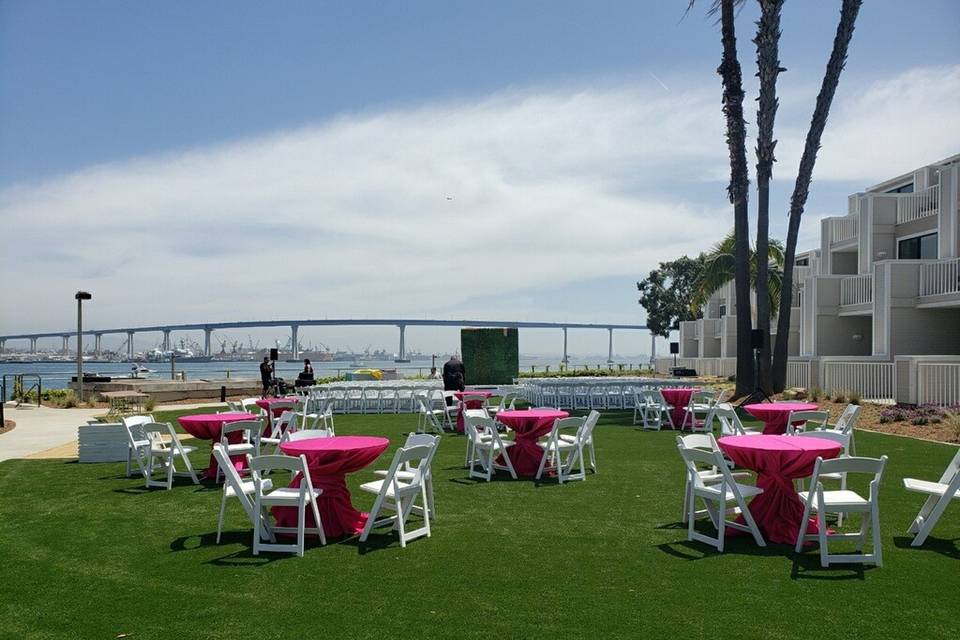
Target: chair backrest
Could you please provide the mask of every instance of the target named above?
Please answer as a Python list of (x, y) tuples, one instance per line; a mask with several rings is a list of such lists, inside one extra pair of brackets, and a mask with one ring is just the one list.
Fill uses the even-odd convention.
[(313, 489), (311, 478), (307, 468), (306, 457), (302, 455), (296, 457), (283, 455), (262, 455), (254, 457), (248, 457), (248, 463), (255, 485), (257, 495), (263, 495), (263, 476), (272, 471), (281, 470), (289, 471), (301, 478), (300, 487), (300, 494), (312, 493)]
[(713, 434), (711, 433), (695, 433), (687, 435), (677, 435), (677, 443), (688, 449), (696, 449), (708, 451), (719, 451), (719, 447)]
[(441, 432), (443, 429), (438, 417), (433, 412), (433, 404), (427, 397), (425, 393), (415, 395), (421, 413), (424, 419), (429, 422), (432, 427)]
[(958, 449), (956, 454), (949, 464), (947, 466), (939, 481), (941, 484), (949, 484), (960, 475), (960, 449)]
[(276, 438), (281, 437), (289, 431), (296, 431), (299, 424), (297, 418), (297, 414), (292, 411), (284, 411), (279, 418), (273, 421), (272, 426), (271, 437)]
[(852, 432), (855, 427), (860, 415), (862, 408), (860, 405), (848, 404), (841, 415), (837, 420), (834, 426), (834, 429), (847, 433)]
[[(151, 446), (161, 449), (167, 449), (173, 447), (179, 450), (181, 447), (175, 431), (170, 423), (163, 423), (151, 422), (142, 425), (142, 429)], [(164, 437), (168, 438), (170, 442), (163, 440)]]
[(685, 446), (682, 436), (678, 436), (677, 448), (680, 453), (686, 467), (690, 481), (696, 488), (703, 488), (705, 484), (699, 473), (698, 465), (711, 468), (714, 472), (722, 474), (722, 483), (737, 492), (736, 482), (723, 458), (722, 454), (719, 450), (709, 451), (702, 448)]
[(582, 435), (587, 418), (583, 417), (568, 417), (556, 419), (548, 435), (548, 442), (552, 443), (559, 441), (559, 435), (561, 431), (575, 429), (577, 439), (582, 441), (584, 435)]
[(735, 409), (727, 405), (722, 404), (718, 404), (713, 408), (714, 416), (720, 421), (721, 427), (721, 434), (745, 435), (746, 431)]
[(127, 433), (129, 444), (135, 447), (146, 443), (147, 439), (142, 427), (147, 424), (154, 423), (154, 419), (152, 415), (141, 415), (137, 416), (131, 416), (121, 419)]
[(328, 429), (306, 429), (293, 432), (286, 431), (284, 441), (296, 441), (314, 438), (326, 438), (333, 437), (333, 432)]
[(473, 402), (478, 402), (482, 403), (481, 407), (485, 407), (489, 405), (488, 399), (485, 395), (481, 394), (472, 394), (468, 392), (464, 392), (461, 397), (461, 401), (466, 409), (468, 403)]
[(583, 437), (585, 441), (592, 436), (592, 432), (598, 422), (601, 414), (595, 410), (591, 410), (584, 423), (583, 432)]
[(692, 406), (695, 404), (703, 404), (712, 405), (714, 400), (715, 394), (712, 392), (704, 390), (694, 390), (691, 394), (688, 406)]
[[(407, 495), (420, 491), (424, 477), (428, 474), (437, 446), (438, 437), (433, 444), (423, 444), (407, 447), (402, 447), (397, 450), (381, 486), (381, 495), (385, 495), (388, 490), (392, 488), (395, 495)], [(397, 482), (396, 473), (401, 468), (415, 472), (412, 478), (403, 480), (405, 486), (401, 487)]]
[(870, 483), (870, 500), (873, 501), (877, 497), (880, 483), (887, 459), (885, 455), (878, 459), (862, 457), (841, 457), (828, 460), (818, 457), (815, 466), (810, 486), (811, 490), (818, 486), (820, 474), (871, 474), (875, 477)]
[(231, 487), (250, 517), (253, 518), (253, 507), (243, 489), (243, 482), (233, 463), (220, 443), (213, 443), (213, 455), (220, 469), (224, 475), (224, 491), (228, 486)]
[(800, 425), (805, 429), (809, 428), (820, 429), (824, 429), (828, 428), (829, 412), (825, 411), (791, 411), (787, 423), (787, 433), (793, 433), (796, 429), (793, 423), (800, 422), (804, 424)]
[(493, 419), (487, 416), (479, 415), (464, 415), (464, 423), (465, 429), (469, 429), (473, 431), (474, 436), (484, 433), (490, 432), (497, 433), (496, 423)]
[(238, 432), (242, 433), (244, 442), (254, 442), (263, 426), (259, 420), (247, 420), (245, 421), (237, 421), (224, 424), (221, 430), (221, 436), (220, 441), (225, 447), (228, 442), (228, 434)]
[(844, 448), (844, 454), (848, 452), (850, 438), (850, 434), (832, 430), (814, 430), (812, 431), (796, 432), (792, 434), (796, 437), (809, 437), (830, 440), (839, 444)]

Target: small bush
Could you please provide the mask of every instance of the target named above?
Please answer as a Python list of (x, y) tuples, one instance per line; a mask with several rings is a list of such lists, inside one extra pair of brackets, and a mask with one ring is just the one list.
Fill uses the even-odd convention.
[(956, 412), (947, 412), (943, 419), (953, 436), (953, 440), (960, 442), (960, 413)]
[(923, 416), (917, 416), (911, 419), (910, 423), (917, 426), (920, 426), (928, 424), (928, 418)]
[(855, 405), (860, 405), (862, 400), (862, 396), (860, 392), (856, 391), (848, 391), (847, 395), (849, 403)]
[(842, 403), (846, 402), (847, 398), (846, 393), (841, 390), (837, 390), (832, 393), (833, 398), (832, 398), (835, 403)]
[(814, 402), (818, 402), (824, 394), (822, 390), (818, 387), (813, 387), (810, 392), (810, 399)]
[(156, 406), (156, 402), (154, 398), (150, 397), (144, 402), (144, 410), (149, 413), (153, 411)]

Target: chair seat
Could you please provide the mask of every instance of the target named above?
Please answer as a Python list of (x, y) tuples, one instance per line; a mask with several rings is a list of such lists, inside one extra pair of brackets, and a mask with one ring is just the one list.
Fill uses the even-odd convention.
[[(156, 447), (150, 449), (150, 454), (156, 456), (172, 455), (172, 454), (176, 453), (176, 449), (172, 448), (164, 448)], [(182, 445), (183, 452), (187, 454), (194, 452), (198, 449), (192, 446), (188, 446)]]
[(256, 447), (251, 443), (238, 443), (234, 444), (229, 444), (223, 449), (230, 455), (236, 455), (244, 453), (253, 453), (256, 451)]
[[(376, 480), (361, 484), (360, 488), (365, 491), (375, 494), (379, 494), (382, 490), (385, 479), (381, 480)], [(406, 489), (415, 489), (410, 483), (397, 481), (396, 484), (399, 489), (401, 494), (405, 495), (409, 493)], [(394, 489), (393, 482), (387, 488), (384, 495), (389, 498), (396, 499), (396, 493)], [(399, 481), (399, 472), (396, 477)]]
[[(252, 495), (255, 491), (255, 483), (252, 481), (245, 481), (241, 483), (242, 494), (247, 495)], [(235, 497), (237, 494), (233, 486), (229, 484), (225, 488), (225, 495), (228, 497)], [(273, 487), (271, 479), (267, 479), (263, 481), (263, 488), (268, 491)]]
[[(927, 481), (911, 478), (904, 478), (903, 481), (904, 488), (909, 491), (932, 495), (943, 496), (949, 487), (949, 485), (943, 483)], [(960, 493), (953, 495), (953, 499), (960, 499)]]
[[(476, 441), (473, 443), (474, 447), (480, 450), (488, 450), (492, 448), (499, 448), (499, 445), (491, 439), (485, 439), (487, 440)], [(504, 449), (514, 446), (515, 442), (511, 440), (501, 440)]]
[(269, 444), (278, 445), (282, 442), (280, 438), (268, 437), (261, 437), (260, 440), (261, 445), (264, 444)]
[[(740, 494), (745, 498), (758, 495), (763, 493), (763, 489), (752, 485), (737, 484)], [(705, 487), (697, 489), (696, 493), (701, 495), (706, 494), (714, 495), (715, 499), (721, 497), (720, 485), (709, 485)], [(732, 490), (728, 488), (725, 492), (725, 499), (728, 501), (734, 501), (736, 498)]]
[[(831, 491), (824, 491), (823, 495), (825, 506), (829, 509), (845, 509), (856, 510), (869, 508), (870, 502), (862, 497), (854, 491), (846, 490), (835, 490)], [(808, 500), (808, 491), (802, 491), (797, 493), (799, 497), (804, 503)], [(814, 510), (818, 506), (814, 500), (812, 507)]]
[[(415, 472), (401, 470), (397, 470), (395, 475), (398, 479), (407, 481), (411, 481), (415, 476)], [(374, 475), (378, 477), (385, 477), (389, 471), (385, 470), (375, 470)]]
[[(299, 505), (300, 488), (282, 487), (262, 496), (261, 503), (267, 505)], [(313, 489), (313, 497), (319, 497), (322, 493), (322, 489)], [(308, 494), (307, 498), (309, 502), (310, 497)]]
[(555, 443), (548, 441), (542, 442), (538, 442), (537, 445), (544, 450), (555, 450), (563, 452), (570, 451), (576, 448), (576, 439), (574, 438), (573, 442), (565, 440), (561, 440)]

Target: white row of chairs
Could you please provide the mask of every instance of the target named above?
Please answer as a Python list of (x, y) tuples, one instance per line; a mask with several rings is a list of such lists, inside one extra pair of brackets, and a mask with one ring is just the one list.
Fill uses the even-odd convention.
[(636, 405), (636, 393), (642, 389), (656, 389), (666, 386), (677, 386), (676, 382), (649, 378), (629, 377), (579, 377), (555, 379), (517, 379), (517, 386), (520, 397), (537, 406), (549, 406), (574, 409), (633, 409)]

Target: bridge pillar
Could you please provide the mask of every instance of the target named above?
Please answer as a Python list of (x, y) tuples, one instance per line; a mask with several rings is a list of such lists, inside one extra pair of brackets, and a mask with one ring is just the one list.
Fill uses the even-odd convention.
[(67, 355), (69, 352), (69, 335), (62, 335), (62, 354)]
[(568, 355), (568, 331), (567, 327), (562, 327), (563, 337), (563, 352), (562, 363), (566, 366), (569, 360)]
[(608, 356), (607, 363), (612, 365), (613, 361), (613, 328), (608, 328)]
[(398, 325), (399, 329), (399, 347), (397, 360), (402, 361), (406, 359), (405, 352), (405, 331), (406, 325)]
[(95, 356), (99, 358), (101, 354), (101, 344), (102, 334), (96, 333), (98, 334), (94, 334), (95, 341), (94, 344)]
[(656, 337), (651, 331), (651, 334), (650, 364), (655, 367), (656, 361)]
[(204, 328), (204, 356), (212, 356), (211, 345), (211, 338), (213, 329), (209, 328)]
[(134, 332), (129, 330), (127, 333), (127, 355), (128, 361), (132, 361), (134, 357), (134, 342), (133, 344)]
[(293, 359), (300, 359), (299, 342), (298, 335), (299, 325), (291, 325), (291, 351)]
[(0, 339), (0, 354), (3, 354), (5, 350), (5, 339)]
[(161, 350), (164, 351), (169, 351), (171, 348), (170, 337), (171, 331), (168, 329), (162, 330), (163, 336)]
[(31, 353), (35, 354), (37, 350), (37, 338), (30, 338), (30, 353)]

